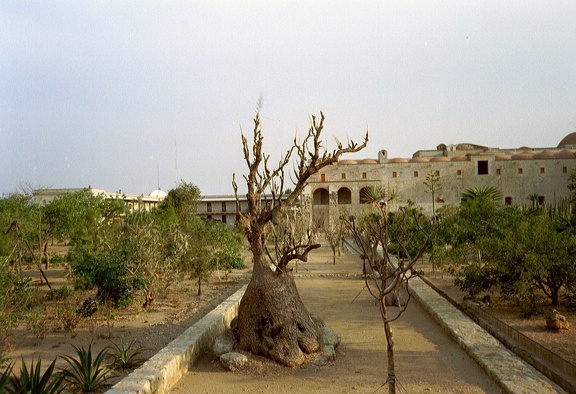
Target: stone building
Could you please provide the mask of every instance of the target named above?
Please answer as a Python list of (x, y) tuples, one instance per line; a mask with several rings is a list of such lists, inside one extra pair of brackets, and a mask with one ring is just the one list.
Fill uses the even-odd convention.
[(432, 173), (438, 176), (441, 189), (436, 193), (434, 204), (436, 209), (448, 204), (458, 205), (461, 201), (461, 195), (466, 189), (484, 187), (494, 187), (502, 193), (501, 205), (517, 205), (553, 203), (569, 195), (567, 187), (569, 174), (576, 166), (576, 132), (568, 135), (555, 147), (541, 148), (522, 147), (513, 149), (491, 148), (472, 144), (438, 145), (435, 150), (420, 150), (414, 153), (412, 158), (388, 158), (387, 150), (380, 151), (377, 159), (350, 160), (346, 159), (323, 169), (310, 180), (306, 193), (311, 199), (314, 212), (325, 210), (334, 205), (343, 206), (352, 212), (360, 207), (366, 202), (362, 197), (367, 187), (378, 185), (397, 190), (400, 195), (400, 202), (411, 200), (431, 213), (433, 204), (430, 189), (424, 184), (427, 175)]

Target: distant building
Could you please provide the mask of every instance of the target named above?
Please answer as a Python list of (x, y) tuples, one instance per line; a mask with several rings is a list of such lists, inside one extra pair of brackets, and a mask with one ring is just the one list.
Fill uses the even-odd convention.
[[(231, 225), (235, 224), (238, 219), (237, 210), (237, 204), (239, 204), (240, 210), (242, 212), (248, 212), (248, 202), (245, 194), (239, 194), (237, 202), (235, 195), (221, 195), (203, 196), (197, 210), (197, 214), (204, 219), (208, 219), (217, 220)], [(262, 201), (271, 200), (271, 195), (262, 195)]]
[(524, 147), (512, 149), (491, 148), (472, 144), (440, 145), (434, 150), (420, 150), (414, 153), (412, 158), (388, 158), (386, 150), (380, 151), (378, 159), (350, 160), (342, 160), (322, 170), (310, 179), (306, 192), (312, 202), (313, 212), (318, 213), (334, 205), (346, 206), (352, 212), (367, 202), (362, 198), (368, 187), (378, 185), (396, 189), (399, 193), (403, 202), (411, 200), (432, 213), (432, 199), (429, 188), (423, 184), (427, 174), (433, 173), (440, 176), (441, 191), (437, 192), (435, 198), (435, 209), (447, 204), (459, 205), (463, 191), (476, 187), (494, 187), (502, 193), (501, 205), (522, 205), (530, 203), (529, 198), (535, 198), (538, 204), (551, 203), (569, 195), (567, 187), (569, 174), (576, 166), (576, 132), (566, 136), (556, 147), (544, 148), (534, 148)]
[[(234, 195), (213, 195), (211, 196), (203, 196), (196, 213), (202, 218), (207, 219), (211, 219), (220, 221), (224, 223), (233, 224), (237, 221), (237, 209), (236, 211), (237, 204), (236, 199)], [(242, 211), (247, 211), (247, 201), (245, 197), (240, 202)]]
[[(210, 196), (203, 196), (198, 206), (197, 213), (201, 218), (216, 220), (233, 225), (237, 220), (237, 201), (234, 195), (214, 195)], [(122, 199), (134, 210), (144, 209), (149, 211), (158, 206), (166, 197), (167, 193), (161, 190), (155, 190), (147, 195), (128, 194), (119, 192), (108, 192), (102, 189), (87, 188), (94, 195), (100, 195), (107, 199)], [(69, 194), (81, 191), (86, 189), (80, 188), (68, 188), (64, 189), (38, 189), (33, 191), (33, 197), (35, 202), (39, 204), (45, 204), (50, 202), (57, 197), (65, 194)], [(239, 195), (239, 201), (240, 207), (243, 212), (248, 211), (248, 203), (245, 195)], [(269, 196), (263, 196), (263, 199), (271, 197)]]
[(102, 189), (86, 188), (66, 188), (62, 189), (37, 189), (33, 191), (33, 197), (35, 202), (39, 204), (45, 204), (50, 202), (59, 196), (66, 194), (70, 194), (88, 189), (95, 196), (101, 195), (106, 199), (122, 199), (130, 206), (132, 210), (141, 210), (143, 209), (149, 211), (158, 206), (161, 201), (166, 197), (167, 193), (161, 190), (155, 190), (147, 195), (128, 194), (120, 192), (108, 192)]

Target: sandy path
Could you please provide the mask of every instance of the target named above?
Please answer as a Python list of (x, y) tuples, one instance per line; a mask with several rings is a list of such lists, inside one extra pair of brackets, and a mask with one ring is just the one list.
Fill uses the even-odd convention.
[[(382, 386), (386, 379), (386, 354), (385, 339), (378, 310), (366, 291), (362, 291), (363, 280), (351, 277), (309, 275), (332, 272), (344, 273), (352, 267), (358, 273), (358, 262), (350, 256), (343, 256), (335, 267), (326, 263), (329, 259), (320, 252), (312, 263), (307, 265), (308, 270), (297, 281), (301, 296), (311, 313), (321, 316), (328, 325), (342, 335), (342, 343), (337, 351), (337, 359), (333, 364), (321, 367), (310, 366), (298, 369), (273, 367), (259, 373), (249, 372), (226, 372), (218, 364), (205, 357), (185, 376), (177, 383), (171, 393), (228, 393), (235, 392), (274, 393), (384, 393), (388, 390)], [(401, 386), (397, 392), (410, 393), (499, 393), (499, 389), (467, 354), (461, 350), (414, 301), (403, 316), (392, 325), (395, 339), (397, 377)], [(351, 301), (361, 292), (360, 296), (353, 302)]]

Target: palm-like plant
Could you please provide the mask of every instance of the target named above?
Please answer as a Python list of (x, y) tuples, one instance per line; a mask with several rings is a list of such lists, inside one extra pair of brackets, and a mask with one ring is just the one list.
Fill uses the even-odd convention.
[(38, 358), (36, 365), (32, 360), (29, 370), (23, 358), (19, 376), (12, 374), (10, 381), (6, 381), (6, 377), (12, 372), (12, 364), (7, 368), (0, 380), (1, 393), (16, 394), (24, 393), (45, 394), (57, 394), (63, 392), (65, 388), (64, 383), (64, 377), (59, 374), (54, 374), (56, 358), (44, 373), (41, 373), (41, 360)]
[(368, 204), (377, 205), (385, 203), (386, 204), (399, 200), (400, 196), (397, 189), (380, 184), (369, 186), (362, 188), (360, 195), (360, 202), (363, 204)]
[(108, 355), (112, 357), (112, 367), (123, 371), (129, 369), (134, 369), (140, 366), (146, 359), (140, 355), (147, 349), (140, 347), (134, 348), (135, 339), (133, 339), (126, 344), (122, 339), (120, 345), (116, 344), (112, 344), (109, 349)]
[(104, 348), (92, 359), (91, 343), (86, 350), (84, 347), (77, 347), (73, 345), (78, 357), (77, 359), (67, 355), (61, 356), (69, 364), (70, 368), (65, 369), (61, 372), (66, 381), (73, 389), (85, 393), (99, 391), (110, 385), (107, 382), (112, 371), (110, 365), (104, 362), (109, 347)]
[(485, 199), (490, 200), (496, 203), (502, 198), (502, 194), (497, 188), (490, 186), (477, 187), (467, 189), (462, 193), (461, 197), (463, 201), (471, 200), (476, 199)]

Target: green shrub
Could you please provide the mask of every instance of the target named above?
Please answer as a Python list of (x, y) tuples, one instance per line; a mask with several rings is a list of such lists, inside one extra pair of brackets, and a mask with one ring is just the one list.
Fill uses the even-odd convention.
[(36, 338), (41, 339), (45, 338), (46, 334), (49, 329), (49, 319), (45, 314), (41, 314), (36, 311), (32, 311), (28, 316), (26, 321), (28, 330), (32, 332)]
[(60, 324), (60, 328), (67, 332), (73, 332), (76, 327), (81, 319), (81, 316), (77, 313), (77, 308), (72, 305), (66, 305), (62, 306), (58, 306), (57, 311), (57, 320)]
[(54, 288), (49, 290), (46, 295), (46, 300), (51, 301), (61, 301), (67, 298), (72, 294), (72, 290), (66, 286), (64, 286), (60, 288)]
[(62, 265), (68, 261), (67, 257), (59, 254), (53, 254), (52, 256), (51, 254), (50, 260), (51, 264), (55, 266)]

